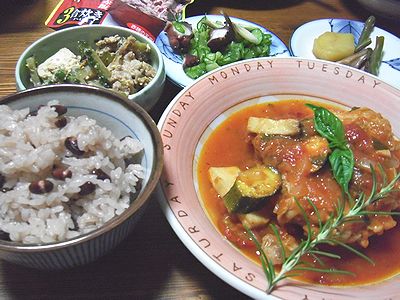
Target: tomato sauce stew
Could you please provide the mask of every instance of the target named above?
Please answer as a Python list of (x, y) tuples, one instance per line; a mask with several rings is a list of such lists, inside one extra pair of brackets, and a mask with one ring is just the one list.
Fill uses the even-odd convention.
[[(310, 221), (312, 230), (318, 231), (317, 220), (314, 208), (309, 204), (310, 200), (318, 210), (322, 221), (326, 221), (335, 211), (336, 204), (343, 196), (341, 188), (333, 176), (328, 157), (331, 152), (329, 142), (318, 134), (313, 123), (313, 110), (304, 104), (311, 103), (327, 108), (342, 121), (348, 144), (354, 154), (354, 171), (349, 186), (349, 193), (355, 198), (361, 193), (371, 193), (373, 179), (371, 168), (383, 170), (388, 180), (393, 179), (399, 168), (399, 143), (393, 136), (390, 123), (378, 113), (366, 108), (356, 108), (348, 110), (326, 104), (300, 100), (287, 100), (251, 106), (233, 114), (226, 120), (210, 135), (201, 152), (197, 170), (200, 191), (204, 206), (211, 220), (220, 233), (245, 255), (256, 262), (260, 262), (257, 248), (244, 228), (244, 224), (252, 230), (266, 255), (278, 269), (282, 262), (281, 251), (269, 224), (276, 224), (286, 252), (290, 253), (306, 235), (306, 223), (296, 201), (302, 206)], [(350, 244), (373, 260), (374, 265), (340, 246), (323, 248), (341, 256), (341, 259), (321, 258), (328, 267), (352, 272), (355, 276), (306, 271), (298, 278), (307, 282), (339, 286), (366, 284), (383, 280), (398, 273), (400, 269), (400, 260), (396, 259), (400, 250), (400, 230), (395, 217), (388, 215), (366, 215), (356, 222), (350, 222), (337, 229), (336, 234), (343, 243)], [(257, 172), (258, 179), (271, 173), (279, 175), (265, 187), (263, 201), (255, 205), (252, 196), (241, 194), (242, 187), (235, 187), (240, 176), (245, 186), (250, 183), (249, 176), (238, 175), (258, 167)], [(399, 192), (394, 192), (374, 205), (373, 211), (396, 211), (400, 207)], [(376, 178), (378, 187), (383, 186), (383, 175)], [(231, 184), (225, 184), (224, 177), (234, 176)], [(277, 126), (277, 131), (263, 132), (267, 125), (271, 128)], [(315, 263), (315, 257), (306, 257), (302, 259)], [(269, 173), (263, 174), (265, 165)], [(252, 192), (259, 192), (259, 187)], [(346, 203), (345, 210), (350, 207)]]

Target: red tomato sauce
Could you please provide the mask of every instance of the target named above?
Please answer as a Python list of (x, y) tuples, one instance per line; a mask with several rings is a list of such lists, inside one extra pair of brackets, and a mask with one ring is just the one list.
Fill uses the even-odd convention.
[[(210, 136), (202, 149), (197, 170), (200, 190), (206, 211), (219, 232), (241, 250), (243, 254), (255, 261), (260, 262), (255, 245), (249, 239), (238, 219), (228, 213), (223, 202), (214, 189), (209, 179), (208, 170), (211, 167), (237, 166), (242, 170), (257, 165), (257, 160), (254, 156), (254, 152), (248, 142), (247, 121), (250, 116), (257, 117), (266, 117), (278, 119), (294, 118), (299, 120), (312, 117), (312, 111), (305, 106), (305, 102), (301, 100), (290, 100), (273, 103), (254, 105), (236, 113), (218, 127)], [(352, 285), (365, 284), (380, 281), (399, 273), (400, 267), (400, 259), (396, 259), (400, 251), (400, 234), (399, 225), (379, 236), (374, 236), (369, 239), (370, 243), (367, 249), (356, 247), (374, 261), (374, 265), (353, 254), (347, 250), (337, 248), (329, 249), (340, 255), (342, 259), (325, 259), (326, 267), (354, 272), (354, 276), (333, 274), (328, 273), (324, 274), (313, 272), (306, 272), (296, 279), (318, 284), (347, 286)], [(262, 210), (264, 214), (274, 220), (273, 210), (276, 200), (274, 195)], [(258, 238), (263, 236), (266, 229), (261, 229), (254, 232)], [(361, 138), (355, 135), (354, 139)], [(319, 188), (317, 183), (315, 189)], [(327, 187), (320, 187), (321, 190)]]

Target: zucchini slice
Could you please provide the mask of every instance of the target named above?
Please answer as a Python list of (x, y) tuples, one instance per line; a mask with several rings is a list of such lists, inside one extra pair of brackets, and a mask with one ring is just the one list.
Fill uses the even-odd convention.
[(262, 133), (268, 135), (287, 135), (291, 136), (296, 135), (300, 133), (300, 122), (295, 119), (283, 119), (277, 120), (265, 118), (250, 117), (248, 120), (247, 129), (250, 133), (251, 132), (259, 134)]
[(234, 166), (232, 167), (213, 167), (209, 168), (209, 176), (212, 184), (217, 193), (222, 197), (225, 196), (232, 187), (234, 184), (240, 172), (240, 168)]
[(282, 184), (282, 180), (280, 174), (275, 168), (267, 166), (257, 166), (240, 172), (239, 175), (231, 188), (223, 198), (226, 207), (230, 213), (238, 213), (245, 214), (258, 209), (262, 206), (269, 197), (276, 193)]

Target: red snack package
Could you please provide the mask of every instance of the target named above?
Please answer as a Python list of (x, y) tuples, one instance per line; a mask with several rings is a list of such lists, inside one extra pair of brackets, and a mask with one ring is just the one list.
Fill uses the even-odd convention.
[(79, 25), (102, 24), (108, 15), (107, 11), (108, 7), (101, 2), (105, 2), (101, 0), (87, 0), (83, 1), (77, 0), (61, 0), (48, 18), (45, 23), (48, 27), (55, 29), (59, 29), (72, 26)]
[(61, 0), (46, 21), (47, 26), (54, 29), (59, 29), (71, 26), (82, 25), (100, 24), (109, 25), (120, 25), (125, 26), (146, 36), (154, 40), (163, 29), (169, 16), (175, 16), (179, 15), (186, 4), (194, 2), (189, 0)]

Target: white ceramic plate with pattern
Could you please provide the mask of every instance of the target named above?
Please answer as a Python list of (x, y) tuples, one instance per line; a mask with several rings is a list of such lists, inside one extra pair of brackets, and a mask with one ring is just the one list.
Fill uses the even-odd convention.
[[(186, 75), (182, 67), (183, 60), (181, 56), (173, 52), (168, 40), (167, 34), (164, 31), (160, 33), (155, 42), (163, 55), (166, 72), (167, 77), (174, 83), (181, 87), (185, 87), (195, 81)], [(255, 23), (245, 20), (233, 17), (230, 18), (233, 22), (247, 26), (260, 28), (264, 32), (271, 34), (271, 38), (272, 42), (270, 50), (270, 57), (289, 57), (290, 53), (287, 46), (274, 33), (263, 27)], [(196, 25), (205, 15), (199, 16), (187, 17), (185, 21), (191, 24), (194, 29)], [(221, 15), (207, 15), (207, 18), (214, 22), (219, 21), (223, 22), (225, 18)]]
[[(363, 22), (345, 19), (321, 19), (306, 23), (296, 29), (292, 35), (289, 44), (290, 52), (295, 56), (306, 58), (316, 58), (312, 52), (314, 40), (316, 38), (326, 31), (346, 33), (352, 33), (355, 38), (355, 43), (357, 43), (363, 28), (364, 24)], [(382, 62), (379, 71), (378, 77), (390, 84), (400, 89), (400, 39), (394, 35), (386, 31), (375, 26), (371, 34), (372, 45), (368, 46), (374, 48), (376, 36), (384, 36), (384, 42)]]

